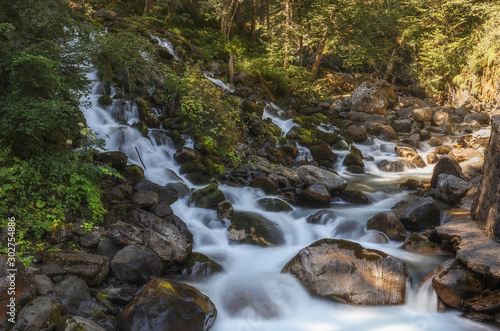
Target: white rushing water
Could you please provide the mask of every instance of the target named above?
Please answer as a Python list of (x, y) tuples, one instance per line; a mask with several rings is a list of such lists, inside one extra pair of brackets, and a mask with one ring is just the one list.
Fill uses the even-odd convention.
[[(457, 311), (437, 313), (437, 298), (428, 281), (420, 288), (416, 285), (408, 287), (408, 297), (405, 305), (381, 307), (357, 307), (324, 300), (310, 296), (303, 286), (292, 276), (280, 273), (283, 266), (301, 249), (315, 241), (326, 237), (343, 238), (359, 242), (366, 247), (380, 249), (405, 261), (412, 270), (414, 284), (418, 284), (421, 278), (431, 272), (442, 262), (443, 258), (410, 253), (397, 249), (401, 242), (377, 243), (375, 237), (365, 230), (365, 221), (378, 212), (389, 209), (407, 194), (397, 190), (396, 179), (406, 177), (405, 173), (391, 175), (363, 174), (348, 179), (351, 187), (363, 187), (374, 204), (360, 207), (338, 202), (328, 209), (334, 214), (324, 216), (322, 224), (308, 224), (305, 218), (319, 210), (294, 207), (293, 211), (276, 213), (262, 211), (258, 208), (257, 200), (266, 196), (262, 191), (250, 187), (238, 188), (221, 185), (227, 199), (231, 201), (235, 210), (256, 212), (275, 222), (285, 235), (286, 244), (280, 247), (269, 248), (229, 244), (227, 234), (228, 223), (219, 221), (215, 211), (187, 206), (190, 198), (181, 199), (172, 205), (175, 214), (185, 221), (194, 236), (194, 251), (204, 253), (223, 265), (224, 271), (207, 279), (190, 283), (209, 296), (218, 309), (218, 316), (212, 330), (219, 331), (248, 331), (252, 330), (287, 331), (325, 331), (348, 330), (389, 331), (454, 330), (478, 330), (487, 328), (460, 317)], [(123, 150), (129, 157), (129, 162), (140, 164), (135, 148), (139, 149), (146, 168), (146, 178), (162, 185), (175, 180), (172, 171), (178, 174), (179, 166), (171, 159), (175, 149), (163, 130), (150, 130), (150, 138), (146, 138), (128, 125), (138, 120), (134, 105), (117, 100), (105, 110), (97, 104), (97, 75), (93, 74), (89, 78), (94, 80), (93, 91), (88, 100), (92, 105), (83, 111), (89, 127), (105, 138), (107, 150)], [(379, 153), (385, 153), (385, 148), (379, 146)], [(123, 103), (124, 107), (119, 108), (114, 104)], [(362, 150), (375, 155), (377, 151)], [(185, 181), (188, 186), (193, 187), (189, 182)]]

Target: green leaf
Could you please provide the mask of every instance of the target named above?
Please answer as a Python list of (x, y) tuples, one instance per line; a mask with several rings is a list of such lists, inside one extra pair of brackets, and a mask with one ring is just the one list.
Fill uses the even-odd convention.
[(46, 204), (46, 203), (40, 200), (39, 199), (36, 203), (36, 204), (38, 208), (43, 208)]

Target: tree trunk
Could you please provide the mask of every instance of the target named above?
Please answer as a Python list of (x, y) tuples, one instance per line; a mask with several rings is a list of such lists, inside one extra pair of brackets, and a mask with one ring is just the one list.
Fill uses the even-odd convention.
[(267, 0), (263, 0), (261, 1), (260, 16), (260, 22), (263, 26), (265, 24), (266, 14), (266, 10), (267, 4), (266, 6)]
[(153, 8), (153, 0), (146, 0), (145, 5), (144, 11), (144, 15), (148, 15)]
[(270, 5), (269, 4), (270, 0), (266, 0), (266, 11), (267, 27), (268, 32), (270, 29), (270, 16), (269, 9)]
[(224, 7), (221, 22), (221, 32), (223, 35), (224, 40), (228, 40), (230, 35), (231, 26), (235, 15), (237, 10), (238, 2), (238, 0), (227, 0)]
[(289, 49), (290, 37), (291, 13), (290, 15), (291, 9), (290, 0), (285, 0), (285, 14), (286, 18), (285, 23), (285, 33), (284, 54), (284, 66), (285, 68), (289, 65), (288, 64)]
[(314, 78), (316, 76), (318, 72), (321, 60), (328, 37), (328, 34), (330, 29), (335, 23), (334, 24), (335, 13), (335, 9), (333, 9), (331, 13), (329, 21), (326, 27), (323, 35), (319, 43), (315, 61), (312, 68), (311, 72)]
[(232, 89), (234, 86), (234, 56), (232, 53), (229, 58), (228, 64), (229, 70), (229, 84)]
[[(303, 65), (303, 47), (304, 47), (303, 43), (304, 37), (302, 33), (301, 34), (299, 38), (299, 66), (302, 67)], [(298, 12), (298, 22), (301, 29), (302, 27), (302, 20), (301, 9), (299, 5)]]
[(257, 9), (259, 0), (254, 0), (253, 3), (253, 10), (251, 28), (251, 36), (254, 37), (255, 37), (256, 26), (257, 14)]

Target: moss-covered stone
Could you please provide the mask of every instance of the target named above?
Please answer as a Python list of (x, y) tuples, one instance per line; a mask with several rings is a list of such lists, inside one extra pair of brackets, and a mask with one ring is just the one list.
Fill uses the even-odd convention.
[(264, 247), (271, 246), (278, 246), (284, 244), (285, 240), (283, 234), (275, 224), (262, 216), (248, 212), (234, 212), (231, 218), (231, 225), (228, 229), (228, 233), (230, 241), (235, 243), (250, 244)]
[(160, 126), (160, 122), (156, 114), (153, 110), (151, 106), (149, 101), (141, 98), (137, 98), (136, 101), (138, 107), (139, 115), (139, 119), (143, 122), (149, 127), (154, 128), (159, 128)]
[(340, 197), (341, 195), (342, 200), (354, 204), (361, 204), (365, 205), (370, 204), (372, 203), (370, 199), (361, 191), (357, 190), (344, 190), (345, 191), (342, 191)]
[(144, 122), (140, 121), (133, 124), (132, 127), (138, 129), (142, 136), (147, 137), (149, 132), (148, 129), (147, 125)]
[(293, 209), (289, 204), (284, 201), (280, 199), (274, 198), (263, 198), (258, 200), (258, 204), (263, 210), (273, 212), (282, 212), (293, 211)]
[(134, 185), (136, 184), (145, 178), (144, 174), (144, 170), (140, 166), (136, 164), (131, 164), (133, 165), (127, 165), (121, 169), (119, 171), (122, 176), (130, 181)]
[(105, 108), (109, 105), (113, 103), (113, 102), (112, 98), (108, 95), (103, 95), (98, 99), (98, 103), (101, 107)]
[(324, 166), (328, 168), (332, 168), (337, 159), (337, 155), (330, 149), (330, 147), (325, 143), (321, 144), (312, 146), (309, 148), (313, 158), (320, 166)]
[(357, 153), (351, 152), (345, 158), (343, 162), (343, 165), (346, 166), (356, 166), (362, 168), (364, 167), (364, 163), (362, 159)]
[(224, 193), (218, 189), (218, 183), (214, 183), (206, 187), (198, 190), (192, 193), (191, 199), (195, 206), (201, 208), (216, 209), (217, 205), (222, 201), (226, 200)]
[(192, 252), (184, 263), (181, 272), (183, 276), (192, 277), (203, 277), (210, 276), (218, 272), (222, 272), (223, 268), (220, 264), (215, 261), (202, 253)]
[(256, 104), (256, 103), (252, 101), (247, 99), (248, 100), (243, 101), (242, 106), (243, 113), (248, 113), (249, 115), (254, 114), (261, 118), (262, 118), (263, 112), (264, 112), (264, 108), (262, 105)]

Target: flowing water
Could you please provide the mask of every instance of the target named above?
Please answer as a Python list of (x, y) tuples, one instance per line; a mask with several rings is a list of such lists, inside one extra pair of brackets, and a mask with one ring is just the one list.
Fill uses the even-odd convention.
[[(398, 182), (409, 177), (430, 176), (430, 168), (392, 174), (382, 173), (368, 164), (369, 173), (360, 175), (343, 174), (349, 182), (349, 187), (364, 190), (374, 204), (360, 207), (337, 201), (328, 209), (332, 212), (323, 215), (321, 224), (310, 224), (306, 222), (306, 217), (320, 210), (295, 207), (289, 212), (272, 213), (260, 210), (256, 201), (266, 196), (262, 191), (250, 187), (238, 188), (221, 185), (227, 199), (231, 201), (235, 210), (256, 212), (275, 222), (285, 235), (286, 244), (281, 247), (264, 248), (247, 245), (235, 245), (228, 242), (227, 232), (228, 222), (218, 220), (215, 211), (189, 206), (189, 197), (182, 198), (171, 206), (175, 214), (185, 221), (194, 236), (194, 251), (204, 253), (223, 265), (224, 271), (209, 278), (190, 283), (211, 298), (218, 310), (218, 316), (212, 330), (219, 331), (265, 330), (302, 331), (368, 330), (373, 331), (386, 330), (478, 330), (487, 328), (460, 317), (457, 311), (437, 313), (437, 298), (428, 280), (419, 288), (419, 282), (446, 258), (409, 253), (399, 249), (400, 242), (378, 243), (381, 238), (365, 230), (365, 221), (378, 212), (389, 209), (407, 194), (398, 190)], [(311, 296), (293, 276), (280, 273), (283, 266), (301, 249), (315, 241), (326, 237), (343, 238), (361, 243), (365, 247), (379, 249), (405, 261), (411, 269), (413, 281), (408, 287), (406, 304), (399, 306), (375, 307), (357, 307), (319, 299)], [(138, 121), (137, 112), (134, 105), (122, 100), (115, 100), (113, 104), (104, 109), (98, 105), (99, 91), (96, 73), (89, 75), (93, 82), (92, 94), (87, 98), (91, 105), (84, 112), (88, 126), (106, 140), (106, 149), (124, 151), (129, 157), (129, 163), (141, 164), (135, 148), (140, 152), (146, 168), (145, 177), (161, 185), (177, 180), (179, 166), (172, 158), (175, 149), (163, 129), (150, 130), (150, 138), (146, 138), (128, 124)], [(378, 158), (397, 158), (390, 143), (376, 141), (371, 145), (357, 145), (363, 152)], [(285, 129), (290, 128), (291, 122), (280, 119), (268, 112), (267, 116)], [(198, 188), (186, 181), (191, 188)]]

